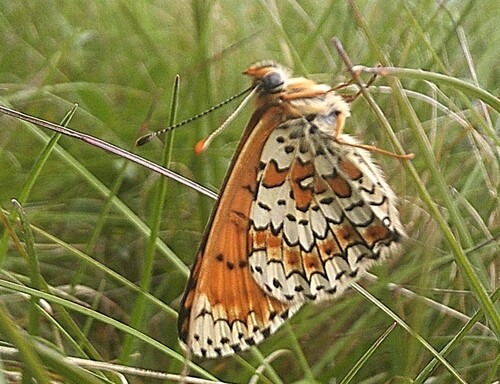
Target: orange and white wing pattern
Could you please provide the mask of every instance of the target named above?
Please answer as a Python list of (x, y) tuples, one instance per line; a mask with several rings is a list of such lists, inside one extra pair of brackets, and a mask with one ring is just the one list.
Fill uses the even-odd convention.
[(397, 200), (378, 167), (374, 165), (368, 152), (356, 146), (357, 140), (341, 133), (345, 119), (349, 116), (349, 105), (328, 86), (303, 78), (292, 78), (287, 71), (275, 63), (263, 62), (250, 67), (244, 72), (252, 78), (256, 93), (256, 108), (244, 132), (223, 185), (220, 196), (209, 223), (185, 292), (179, 317), (180, 340), (197, 356), (214, 357), (231, 354), (256, 344), (272, 333), (307, 301), (329, 299), (339, 294), (373, 264), (397, 253), (400, 247), (399, 242), (404, 234), (395, 205)]
[[(395, 206), (395, 196), (386, 183), (379, 169), (372, 162), (366, 150), (335, 142), (332, 137), (332, 126), (335, 122), (337, 109), (343, 102), (337, 95), (329, 94), (322, 102), (332, 102), (323, 114), (293, 119), (277, 127), (270, 136), (262, 152), (258, 182), (258, 188), (251, 212), (249, 263), (253, 277), (266, 292), (284, 302), (292, 303), (333, 298), (340, 293), (374, 263), (396, 253), (399, 247), (399, 240), (403, 232)], [(350, 136), (342, 135), (342, 141), (357, 144)]]

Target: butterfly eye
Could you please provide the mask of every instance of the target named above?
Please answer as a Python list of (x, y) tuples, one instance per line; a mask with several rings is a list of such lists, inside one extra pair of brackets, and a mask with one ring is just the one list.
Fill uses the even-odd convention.
[(281, 72), (273, 71), (265, 75), (262, 79), (262, 86), (266, 92), (271, 93), (275, 93), (280, 91), (285, 82), (285, 78)]

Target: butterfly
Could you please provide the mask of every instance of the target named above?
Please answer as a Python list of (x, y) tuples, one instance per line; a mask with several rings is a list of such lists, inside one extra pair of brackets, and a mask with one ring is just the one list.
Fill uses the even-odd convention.
[(287, 69), (273, 62), (266, 61), (250, 66), (244, 73), (251, 78), (256, 101), (254, 111), (244, 131), (221, 189), (220, 197), (213, 210), (184, 293), (178, 319), (179, 339), (196, 356), (211, 358), (233, 354), (257, 344), (273, 333), (306, 302), (327, 300), (337, 297), (372, 265), (400, 252), (402, 239), (405, 235), (396, 206), (396, 198), (378, 166), (373, 163), (368, 146), (343, 133), (344, 122), (350, 114), (349, 104), (329, 86), (301, 77), (292, 77)]

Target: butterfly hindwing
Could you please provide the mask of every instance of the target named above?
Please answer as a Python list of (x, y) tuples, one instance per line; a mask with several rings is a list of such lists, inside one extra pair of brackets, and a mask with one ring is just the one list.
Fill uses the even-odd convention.
[[(249, 263), (254, 278), (265, 291), (282, 301), (291, 303), (332, 298), (339, 294), (374, 263), (395, 252), (399, 246), (398, 241), (403, 233), (395, 208), (395, 197), (377, 167), (373, 164), (366, 150), (337, 143), (334, 139), (334, 122), (324, 123), (326, 117), (321, 115), (315, 117), (301, 118), (288, 121), (275, 129), (264, 147), (261, 161), (264, 165), (258, 176), (258, 191), (252, 208), (251, 247)], [(327, 98), (323, 101), (326, 113), (331, 113)], [(353, 138), (343, 134), (342, 140), (357, 143)]]

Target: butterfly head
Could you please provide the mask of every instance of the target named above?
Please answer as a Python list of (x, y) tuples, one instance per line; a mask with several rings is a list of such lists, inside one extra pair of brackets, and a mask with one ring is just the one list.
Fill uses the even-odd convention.
[(255, 64), (246, 69), (243, 73), (251, 77), (253, 81), (253, 85), (256, 87), (260, 87), (260, 92), (268, 94), (274, 94), (283, 91), (290, 76), (290, 71), (286, 68), (272, 61), (263, 61)]

